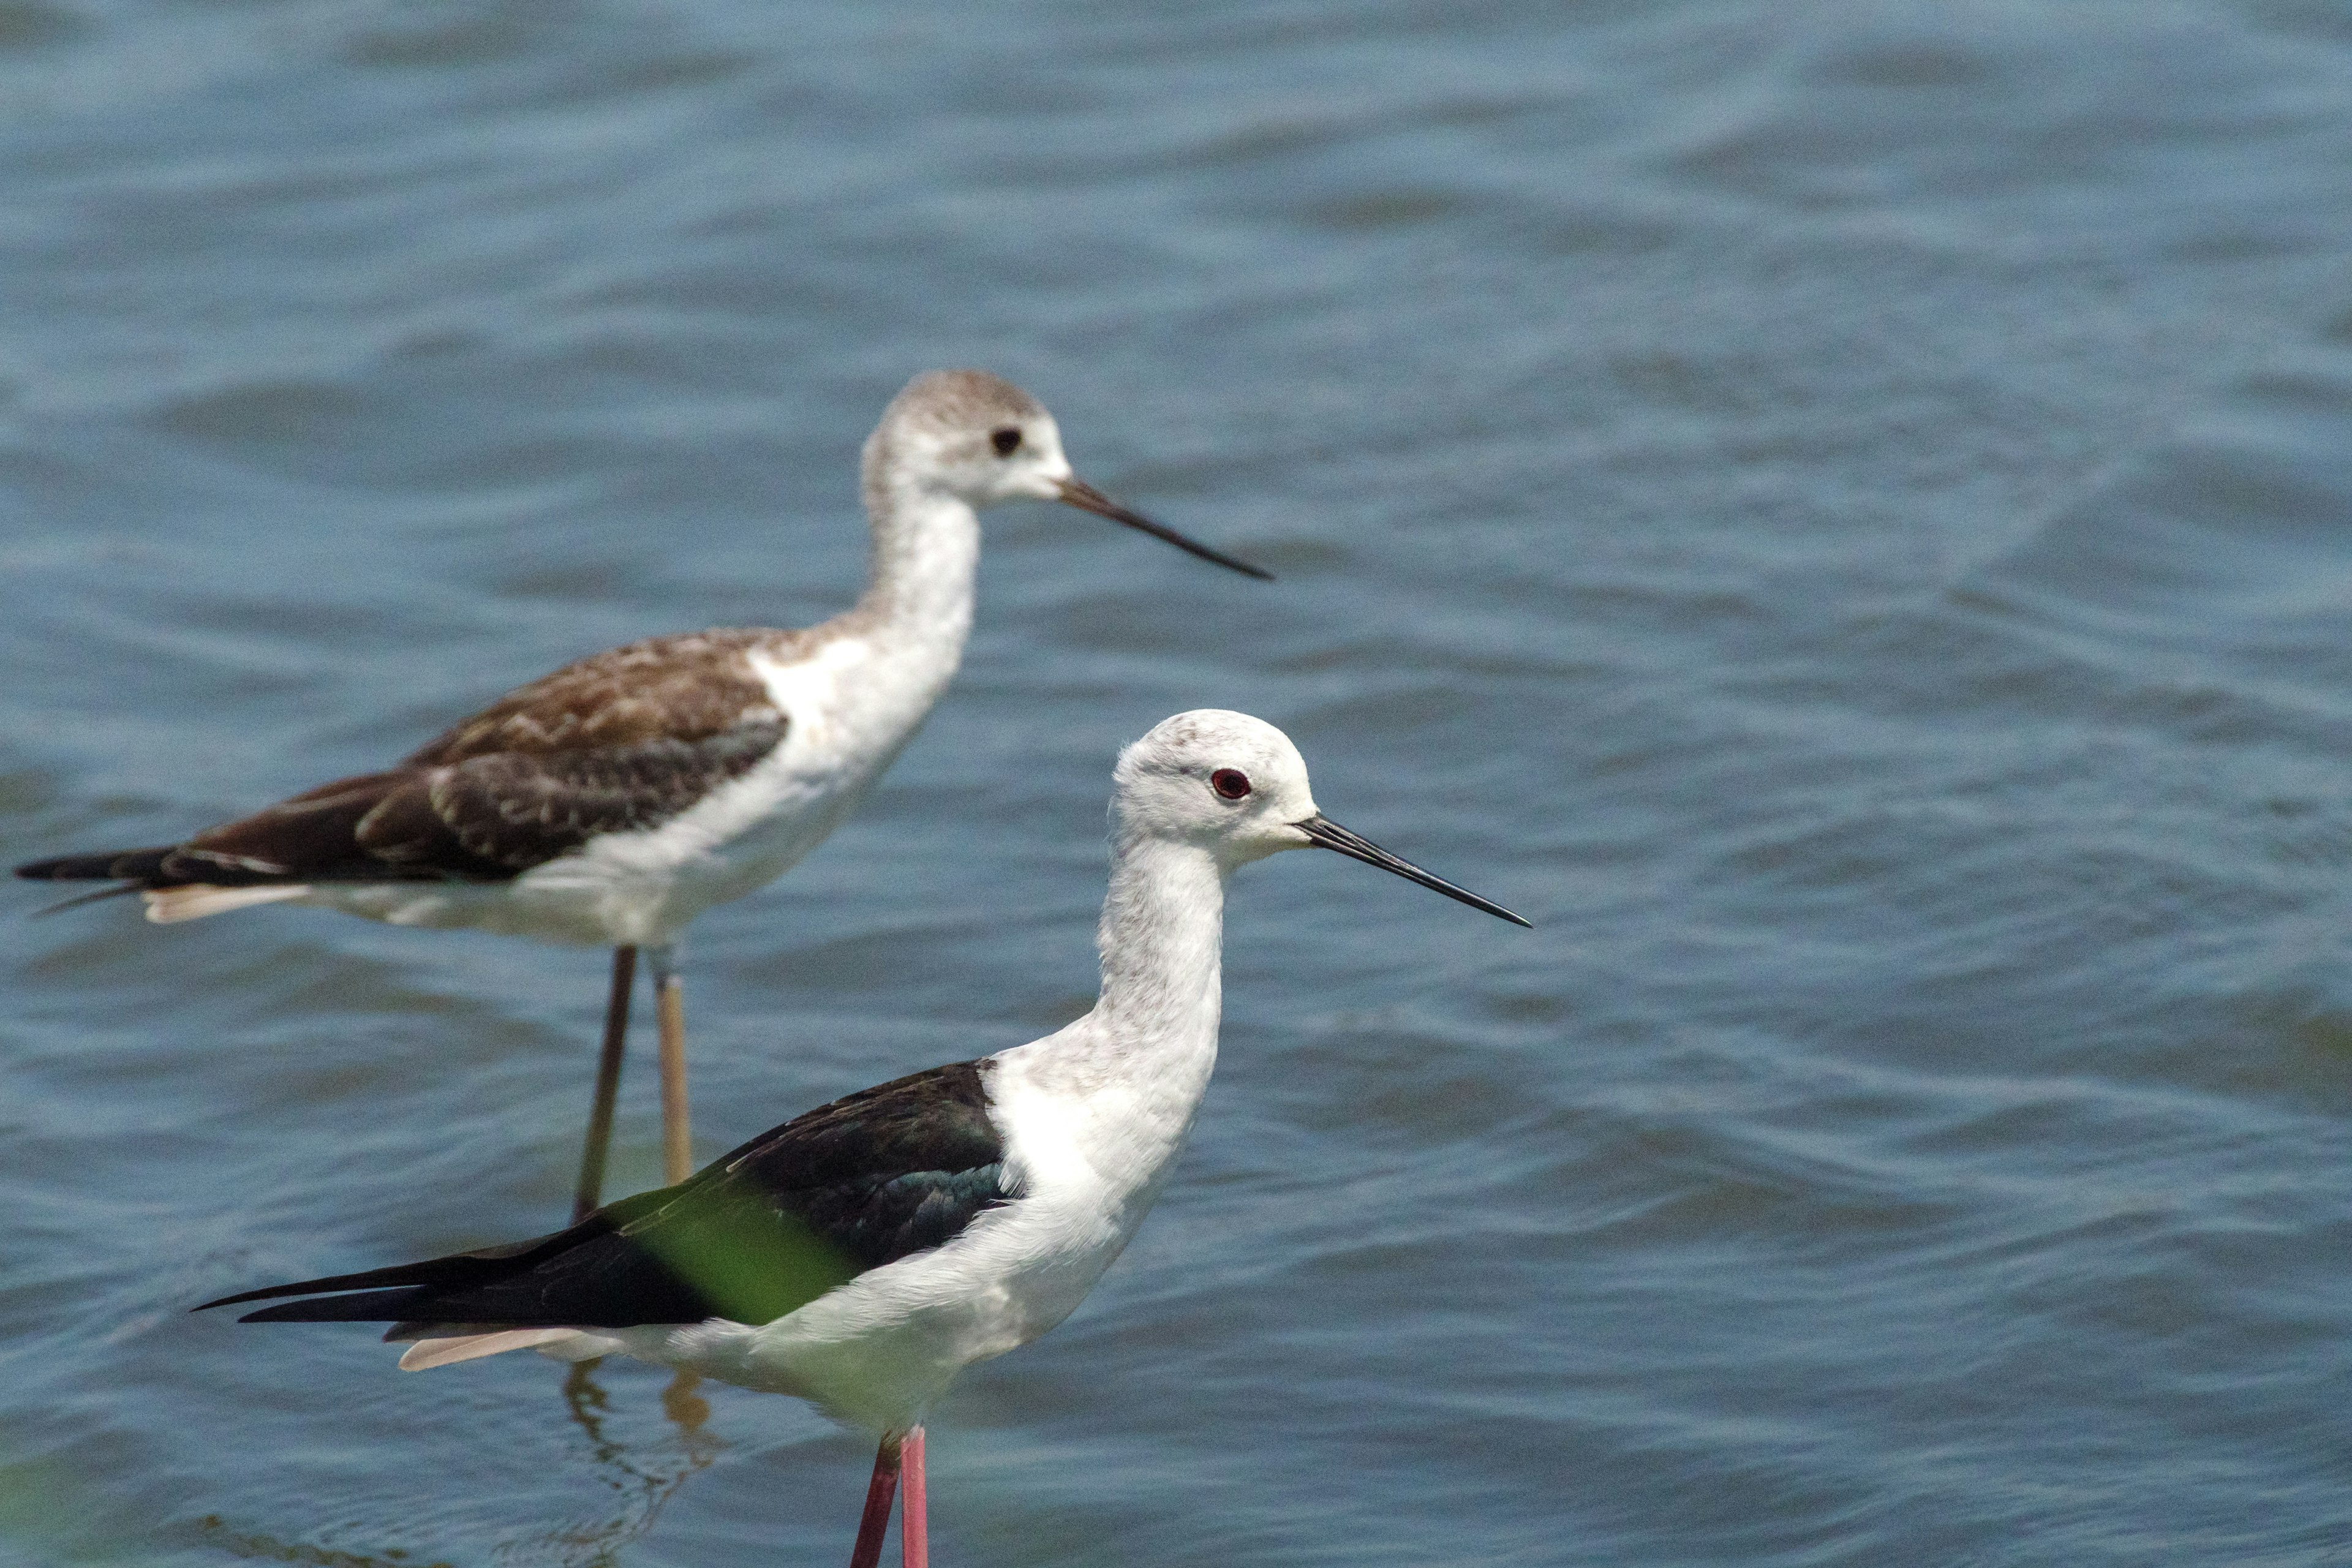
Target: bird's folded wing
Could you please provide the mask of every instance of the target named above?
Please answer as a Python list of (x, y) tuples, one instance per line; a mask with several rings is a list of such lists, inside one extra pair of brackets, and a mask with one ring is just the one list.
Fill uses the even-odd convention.
[(18, 868), (18, 875), (46, 879), (119, 879), (146, 889), (457, 879), (499, 881), (573, 851), (599, 836), (656, 828), (754, 767), (782, 742), (790, 723), (748, 661), (751, 649), (786, 650), (792, 633), (714, 631), (647, 640), (581, 660), (509, 694), (389, 769), (326, 784), (173, 846), (54, 858)]
[(245, 1321), (390, 1321), (406, 1323), (459, 1323), (485, 1328), (606, 1327), (694, 1322), (715, 1317), (752, 1323), (771, 1322), (865, 1271), (951, 1241), (985, 1210), (1007, 1200), (1001, 1142), (987, 1112), (982, 1063), (959, 1063), (910, 1076), (826, 1105), (753, 1140), (678, 1186), (635, 1194), (550, 1237), (412, 1264), (241, 1293), (206, 1306), (309, 1295), (251, 1313)]

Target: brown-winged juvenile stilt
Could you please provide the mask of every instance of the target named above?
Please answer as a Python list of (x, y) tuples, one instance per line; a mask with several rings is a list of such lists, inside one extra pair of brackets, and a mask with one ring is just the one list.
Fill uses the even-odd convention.
[(955, 674), (972, 617), (981, 508), (1018, 500), (1058, 500), (1135, 528), (1237, 573), (1269, 575), (1118, 505), (1073, 474), (1052, 415), (1015, 385), (987, 373), (958, 369), (919, 375), (890, 404), (863, 450), (862, 489), (874, 539), (868, 586), (853, 609), (808, 630), (724, 629), (648, 639), (583, 659), (509, 693), (385, 771), (339, 780), (169, 847), (61, 856), (16, 867), (20, 878), (115, 881), (143, 898), (149, 920), (167, 924), (280, 900), (325, 907), (405, 926), (467, 927), (614, 949), (604, 1034), (573, 1214), (582, 1217), (599, 1201), (638, 950), (646, 952), (656, 996), (666, 1181), (683, 1181), (691, 1170), (681, 993), (671, 963), (675, 942), (696, 914), (762, 887), (820, 844), (907, 743)]
[(906, 1478), (901, 1545), (909, 1568), (924, 1563), (923, 1421), (960, 1370), (1037, 1338), (1070, 1313), (1129, 1242), (1159, 1193), (1194, 1120), (1216, 1058), (1222, 926), (1225, 879), (1238, 867), (1286, 848), (1330, 847), (1524, 926), (1521, 917), (1398, 858), (1319, 814), (1299, 753), (1277, 729), (1240, 713), (1202, 710), (1168, 719), (1121, 753), (1115, 774), (1110, 885), (1098, 928), (1102, 988), (1093, 1010), (1050, 1037), (988, 1058), (933, 1068), (844, 1098), (755, 1138), (681, 1184), (623, 1199), (552, 1236), (425, 1262), (243, 1292), (207, 1306), (307, 1296), (247, 1314), (243, 1321), (391, 1321), (386, 1338), (411, 1343), (400, 1365), (417, 1370), (528, 1347), (572, 1362), (617, 1352), (750, 1387), (796, 1395), (882, 1436), (852, 1563), (874, 1568), (901, 1474)]

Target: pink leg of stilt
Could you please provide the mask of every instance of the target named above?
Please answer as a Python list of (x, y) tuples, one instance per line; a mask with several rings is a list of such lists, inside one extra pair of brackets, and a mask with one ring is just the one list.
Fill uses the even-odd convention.
[(878, 1568), (883, 1542), (900, 1474), (901, 1443), (896, 1436), (884, 1437), (879, 1447), (849, 1568)]
[(903, 1568), (928, 1568), (927, 1502), (924, 1461), (924, 1431), (919, 1425), (908, 1429), (901, 1443), (904, 1491), (900, 1512)]

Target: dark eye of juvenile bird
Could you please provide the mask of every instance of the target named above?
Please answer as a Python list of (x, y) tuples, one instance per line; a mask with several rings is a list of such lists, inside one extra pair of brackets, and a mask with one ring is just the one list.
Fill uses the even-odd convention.
[(1247, 776), (1237, 769), (1225, 768), (1213, 771), (1209, 781), (1216, 794), (1226, 800), (1238, 800), (1249, 795), (1253, 786)]
[(1023, 437), (1021, 430), (1016, 427), (1003, 427), (992, 431), (990, 439), (994, 450), (1001, 457), (1009, 457), (1021, 447)]

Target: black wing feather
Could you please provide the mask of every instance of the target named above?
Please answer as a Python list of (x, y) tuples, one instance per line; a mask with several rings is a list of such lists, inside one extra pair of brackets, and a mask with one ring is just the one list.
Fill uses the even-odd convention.
[(771, 1321), (866, 1270), (946, 1243), (988, 1209), (1007, 1202), (1001, 1139), (988, 1113), (984, 1061), (950, 1064), (845, 1097), (749, 1142), (678, 1186), (633, 1195), (549, 1237), (416, 1263), (247, 1291), (205, 1304), (206, 1308), (287, 1297), (311, 1297), (248, 1313), (245, 1321), (387, 1321), (493, 1327), (614, 1327), (700, 1321), (715, 1316), (750, 1323)]

